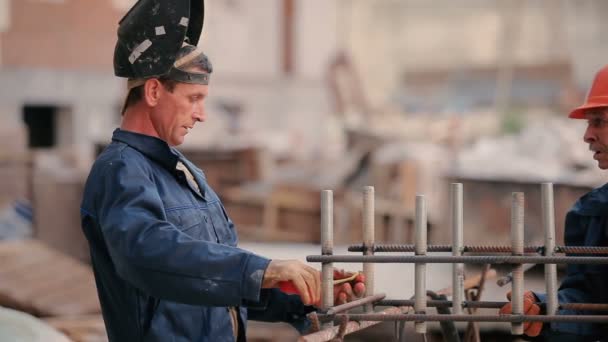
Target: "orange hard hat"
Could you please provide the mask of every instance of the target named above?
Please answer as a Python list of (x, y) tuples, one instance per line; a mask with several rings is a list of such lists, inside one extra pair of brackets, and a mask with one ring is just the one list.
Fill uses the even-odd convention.
[(608, 107), (608, 65), (597, 72), (594, 80), (589, 91), (584, 104), (575, 109), (569, 114), (569, 118), (580, 119), (585, 119), (585, 112), (590, 109)]

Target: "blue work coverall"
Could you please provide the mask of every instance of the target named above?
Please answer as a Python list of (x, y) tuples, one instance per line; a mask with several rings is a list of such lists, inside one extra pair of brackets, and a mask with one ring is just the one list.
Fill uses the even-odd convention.
[[(566, 215), (564, 241), (567, 246), (608, 246), (608, 184), (589, 192), (580, 198)], [(568, 265), (566, 276), (563, 280), (558, 292), (558, 302), (563, 303), (608, 303), (608, 265)], [(587, 341), (608, 340), (608, 326), (604, 324), (564, 322), (545, 324), (542, 334), (549, 341), (567, 341), (576, 338), (577, 342)], [(560, 310), (558, 314), (571, 315), (580, 315), (607, 314), (604, 312), (568, 310)], [(542, 302), (546, 302), (546, 294), (535, 294)]]
[[(110, 341), (170, 341), (174, 342), (211, 341), (235, 341), (229, 307), (238, 307), (240, 340), (244, 340), (246, 319), (288, 322), (301, 331), (307, 328), (308, 321), (305, 315), (313, 309), (303, 305), (298, 296), (289, 296), (275, 289), (261, 289), (262, 279), (269, 260), (236, 247), (237, 235), (235, 228), (218, 197), (207, 184), (203, 172), (163, 141), (153, 137), (118, 129), (113, 133), (112, 143), (103, 151), (94, 164), (85, 187), (81, 209), (82, 227), (90, 246), (91, 258), (104, 319)], [(179, 160), (191, 171), (198, 188), (190, 184), (185, 172), (175, 169)]]

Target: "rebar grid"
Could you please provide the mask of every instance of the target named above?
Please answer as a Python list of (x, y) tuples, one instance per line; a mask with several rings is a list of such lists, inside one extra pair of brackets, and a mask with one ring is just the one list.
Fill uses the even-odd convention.
[[(553, 253), (576, 254), (603, 255), (608, 255), (608, 247), (588, 246), (556, 246)], [(513, 249), (509, 246), (502, 246), (492, 245), (484, 246), (466, 245), (462, 247), (462, 252), (467, 253), (511, 253)], [(415, 252), (415, 244), (376, 244), (373, 248), (374, 252), (387, 252), (391, 253), (402, 252)], [(428, 252), (453, 252), (452, 246), (448, 245), (431, 245), (427, 247)], [(523, 252), (529, 254), (534, 253), (539, 255), (544, 254), (545, 246), (525, 246)], [(348, 252), (359, 252), (363, 251), (363, 246), (359, 244), (348, 246)]]
[[(586, 303), (558, 303), (558, 309), (597, 311), (604, 311), (608, 312), (608, 304)], [(504, 301), (462, 301), (462, 308), (494, 308), (499, 309), (510, 302)], [(386, 299), (384, 300), (380, 300), (374, 304), (377, 306), (414, 306), (414, 300), (390, 299)], [(449, 307), (453, 306), (453, 301), (447, 300), (427, 300), (427, 307)], [(546, 307), (547, 303), (537, 302), (536, 304), (542, 308)]]
[(473, 322), (502, 322), (508, 323), (541, 322), (545, 323), (556, 322), (600, 323), (608, 323), (608, 315), (554, 315), (550, 316), (540, 315), (512, 315), (508, 314), (498, 315), (484, 315), (478, 314), (474, 315), (462, 314), (397, 314), (375, 313), (369, 313), (365, 314), (340, 314), (329, 316), (320, 314), (318, 315), (321, 320), (329, 318), (334, 319), (340, 319), (346, 316), (351, 320), (358, 321), (409, 321), (422, 322), (433, 321), (439, 322), (446, 321)]
[(456, 263), (483, 264), (580, 264), (599, 265), (608, 264), (608, 257), (556, 256), (551, 257), (539, 256), (508, 256), (504, 255), (494, 256), (436, 256), (428, 255), (424, 256), (410, 255), (401, 255), (397, 256), (391, 255), (367, 255), (363, 256), (357, 255), (334, 255), (330, 256), (314, 255), (305, 257), (308, 262), (327, 262), (350, 263), (358, 262), (373, 263)]
[[(545, 246), (524, 246), (524, 193), (512, 193), (511, 232), (511, 246), (465, 246), (462, 241), (462, 184), (451, 184), (451, 224), (453, 236), (453, 245), (428, 245), (426, 241), (426, 209), (423, 196), (416, 196), (416, 244), (374, 244), (374, 187), (365, 187), (363, 195), (363, 244), (349, 246), (348, 252), (363, 252), (363, 255), (332, 255), (331, 250), (333, 243), (327, 243), (334, 234), (324, 231), (333, 229), (330, 218), (333, 214), (326, 193), (322, 203), (322, 225), (324, 240), (322, 255), (306, 256), (308, 262), (320, 262), (324, 264), (362, 262), (366, 279), (367, 297), (346, 304), (328, 308), (325, 314), (317, 313), (314, 317), (316, 322), (339, 322), (341, 326), (328, 328), (300, 338), (301, 341), (326, 341), (334, 339), (341, 340), (345, 334), (360, 330), (383, 321), (403, 322), (415, 321), (415, 332), (425, 334), (427, 321), (448, 322), (501, 322), (512, 323), (512, 334), (523, 334), (523, 322), (555, 322), (608, 323), (608, 315), (555, 315), (561, 309), (608, 312), (608, 304), (586, 303), (558, 303), (555, 270), (555, 264), (608, 264), (608, 257), (595, 255), (608, 255), (608, 247), (578, 246), (554, 246), (555, 235), (553, 189), (551, 183), (544, 183), (541, 187), (542, 220), (545, 236)], [(476, 298), (464, 301), (461, 295), (462, 289), (461, 265), (466, 264), (510, 264), (514, 267), (509, 279), (512, 283), (512, 301), (480, 301)], [(409, 300), (381, 300), (383, 295), (374, 295), (374, 263), (415, 263), (415, 296)], [(524, 264), (545, 264), (545, 275), (548, 303), (535, 303), (546, 310), (547, 315), (524, 315), (523, 310)], [(425, 268), (426, 263), (454, 263), (452, 282), (453, 301), (436, 298), (429, 300), (426, 295)], [(512, 304), (512, 314), (490, 315), (462, 314), (462, 309), (482, 308), (499, 309), (508, 303)], [(374, 255), (375, 252), (414, 252), (416, 255)], [(361, 306), (365, 306), (365, 313), (349, 314), (340, 313)], [(429, 252), (452, 252), (451, 256), (426, 255)], [(437, 307), (440, 314), (426, 314), (427, 307)], [(463, 255), (463, 253), (494, 253), (511, 255)], [(392, 306), (379, 312), (374, 312), (374, 306)], [(414, 307), (415, 313), (405, 313), (409, 307)], [(451, 307), (454, 313), (450, 314), (444, 310)], [(555, 256), (555, 253), (564, 253), (568, 256)], [(332, 281), (324, 278), (323, 283)]]

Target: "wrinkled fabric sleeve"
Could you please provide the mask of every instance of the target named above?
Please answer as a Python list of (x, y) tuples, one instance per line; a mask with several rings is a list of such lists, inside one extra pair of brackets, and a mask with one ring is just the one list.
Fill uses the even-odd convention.
[(288, 295), (277, 289), (263, 289), (259, 301), (255, 302), (248, 301), (243, 304), (247, 307), (249, 320), (269, 322), (285, 322), (290, 324), (302, 334), (308, 332), (310, 328), (310, 322), (306, 315), (316, 309), (311, 306), (307, 306), (303, 304), (299, 296), (295, 295)]
[(98, 196), (97, 211), (99, 225), (117, 273), (124, 279), (135, 287), (157, 298), (195, 305), (222, 306), (238, 306), (244, 300), (258, 301), (263, 275), (270, 260), (237, 248), (194, 239), (183, 233), (165, 219), (163, 204), (150, 175), (141, 164), (133, 163), (126, 164), (123, 160), (109, 162), (101, 180), (105, 190)]
[[(551, 330), (579, 335), (590, 335), (594, 332), (590, 328), (590, 324), (583, 324), (571, 322), (555, 322), (548, 324), (544, 324), (542, 334), (547, 337)], [(590, 302), (589, 296), (583, 291), (575, 287), (562, 287), (558, 292), (558, 302), (562, 304), (565, 303), (586, 303)], [(563, 315), (588, 315), (593, 313), (588, 311), (570, 310), (563, 309), (558, 311), (558, 314)], [(547, 295), (544, 293), (534, 293), (540, 302), (545, 303), (547, 302)], [(577, 279), (577, 275), (571, 275), (564, 280), (562, 284), (574, 283)]]
[[(561, 283), (558, 293), (558, 303), (562, 304), (567, 303), (589, 303), (593, 301), (589, 293), (585, 290), (586, 286), (585, 284), (586, 280), (584, 274), (585, 272), (580, 265), (573, 264), (567, 266), (567, 273)], [(550, 336), (550, 330), (583, 336), (588, 335), (593, 335), (594, 331), (593, 324), (585, 324), (574, 322), (553, 322), (549, 324), (544, 324), (542, 334), (545, 336)], [(562, 309), (557, 311), (559, 315), (589, 315), (598, 314), (591, 311), (574, 310), (566, 309)], [(534, 293), (541, 303), (547, 303), (547, 295), (544, 293)], [(584, 245), (579, 241), (569, 241), (571, 245)]]

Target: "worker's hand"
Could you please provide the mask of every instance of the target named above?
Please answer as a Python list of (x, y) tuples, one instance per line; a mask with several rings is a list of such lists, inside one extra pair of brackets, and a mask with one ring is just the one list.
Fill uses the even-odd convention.
[(262, 288), (271, 288), (278, 287), (280, 282), (291, 282), (300, 295), (302, 302), (306, 305), (312, 305), (319, 302), (321, 297), (320, 272), (314, 268), (306, 264), (296, 260), (272, 260), (267, 267), (262, 283)]
[(347, 272), (343, 270), (334, 269), (334, 305), (338, 305), (346, 303), (362, 297), (365, 292), (365, 283), (364, 285), (365, 278), (363, 274), (359, 272)]
[[(525, 315), (540, 315), (540, 307), (536, 303), (538, 299), (536, 297), (531, 291), (526, 291), (524, 294), (524, 311), (523, 309)], [(539, 335), (542, 329), (542, 322), (524, 322), (524, 334), (531, 337), (534, 337)], [(502, 307), (499, 312), (501, 314), (512, 314), (512, 304), (513, 303), (509, 302)], [(511, 292), (507, 292), (507, 299), (511, 301)]]

